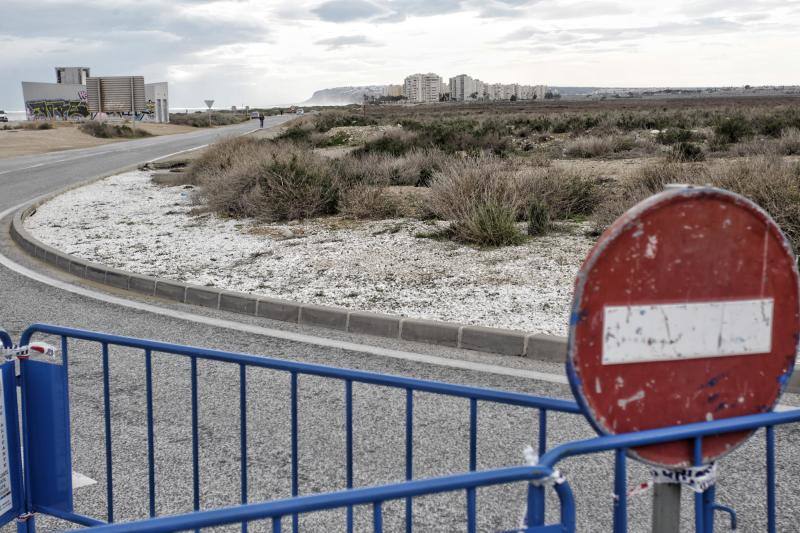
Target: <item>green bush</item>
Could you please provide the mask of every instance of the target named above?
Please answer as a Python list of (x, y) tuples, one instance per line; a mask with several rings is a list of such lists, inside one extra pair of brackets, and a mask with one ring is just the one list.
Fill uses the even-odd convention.
[(456, 221), (454, 229), (457, 235), (461, 236), (465, 241), (483, 246), (495, 247), (515, 245), (520, 244), (525, 240), (516, 225), (516, 213), (507, 206), (492, 202), (486, 203), (477, 205), (470, 215), (463, 219)]
[(549, 209), (545, 203), (535, 199), (530, 205), (528, 209), (528, 217), (527, 234), (530, 236), (538, 236), (546, 234), (550, 227)]
[(656, 139), (659, 143), (667, 145), (672, 145), (680, 143), (684, 143), (694, 141), (696, 138), (695, 134), (689, 130), (678, 128), (669, 128), (659, 132)]
[(703, 161), (705, 158), (705, 154), (701, 146), (690, 142), (681, 142), (672, 147), (671, 156), (674, 160), (692, 162)]
[(276, 139), (281, 140), (285, 140), (300, 143), (310, 142), (312, 131), (309, 129), (300, 125), (293, 125), (277, 136)]
[(435, 173), (431, 185), (431, 207), (434, 214), (442, 219), (451, 221), (450, 229), (453, 239), (465, 243), (486, 246), (499, 246), (519, 244), (523, 237), (516, 224), (523, 200), (514, 177), (517, 169), (503, 160), (492, 157), (471, 157), (451, 161), (440, 171)]
[(718, 121), (714, 127), (714, 132), (720, 141), (726, 143), (735, 143), (745, 138), (752, 136), (753, 129), (749, 121), (742, 115), (735, 115), (733, 116), (724, 118)]

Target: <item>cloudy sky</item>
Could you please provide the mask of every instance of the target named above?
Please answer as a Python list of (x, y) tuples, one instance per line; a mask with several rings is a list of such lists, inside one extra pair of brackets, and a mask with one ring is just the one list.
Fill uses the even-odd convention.
[(446, 78), (464, 72), (486, 81), (579, 86), (689, 86), (761, 84), (800, 84), (800, 0), (348, 0), (1, 0), (0, 5), (0, 109), (23, 109), (20, 81), (54, 81), (53, 66), (90, 66), (94, 75), (144, 74), (147, 81), (169, 81), (172, 107), (202, 107), (204, 98), (214, 98), (219, 106), (293, 103), (307, 99), (317, 89), (335, 86), (398, 83), (410, 72), (435, 72)]

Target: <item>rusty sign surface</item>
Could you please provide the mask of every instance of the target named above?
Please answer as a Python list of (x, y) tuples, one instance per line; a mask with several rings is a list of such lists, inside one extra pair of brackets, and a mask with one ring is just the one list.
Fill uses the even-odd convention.
[[(789, 244), (774, 221), (754, 203), (733, 193), (708, 187), (674, 189), (654, 196), (631, 209), (606, 230), (587, 257), (577, 277), (570, 324), (567, 371), (573, 392), (593, 426), (602, 434), (616, 434), (770, 411), (774, 407), (793, 369), (800, 331), (797, 265)], [(691, 465), (692, 449), (689, 441), (633, 449), (630, 454), (652, 464), (675, 468)], [(705, 438), (703, 450), (704, 461), (716, 460), (749, 437), (747, 433)]]

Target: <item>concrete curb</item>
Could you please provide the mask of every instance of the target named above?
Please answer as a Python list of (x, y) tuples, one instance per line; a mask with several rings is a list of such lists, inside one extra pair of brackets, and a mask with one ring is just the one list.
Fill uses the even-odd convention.
[(223, 290), (130, 273), (87, 261), (52, 248), (35, 239), (24, 227), (24, 219), (33, 214), (39, 206), (64, 191), (60, 191), (16, 212), (11, 223), (11, 236), (27, 253), (59, 269), (81, 278), (116, 288), (175, 302), (189, 304), (252, 316), (347, 332), (506, 355), (526, 357), (555, 362), (564, 362), (566, 353), (566, 338), (517, 331), (410, 318), (303, 303)]

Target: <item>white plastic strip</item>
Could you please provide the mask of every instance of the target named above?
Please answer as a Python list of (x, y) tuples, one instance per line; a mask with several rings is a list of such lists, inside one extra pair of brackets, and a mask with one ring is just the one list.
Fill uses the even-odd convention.
[(610, 306), (604, 307), (603, 348), (602, 362), (606, 365), (635, 363), (770, 353), (772, 343), (773, 299), (749, 300), (656, 305)]

